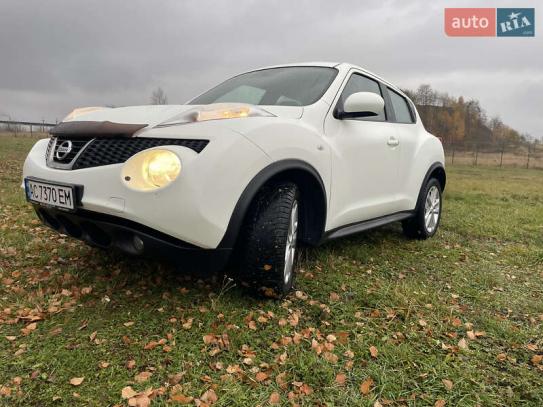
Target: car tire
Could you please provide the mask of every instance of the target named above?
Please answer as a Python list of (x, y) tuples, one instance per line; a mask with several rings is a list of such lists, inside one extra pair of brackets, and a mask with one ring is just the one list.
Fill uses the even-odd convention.
[(408, 237), (423, 240), (432, 237), (438, 229), (441, 217), (442, 199), (441, 185), (436, 178), (430, 178), (423, 187), (419, 196), (414, 216), (402, 222), (403, 233)]
[(251, 205), (242, 230), (240, 249), (240, 260), (238, 268), (238, 278), (243, 285), (266, 297), (282, 298), (290, 291), (293, 285), (295, 272), (294, 268), (297, 251), (297, 244), (300, 207), (300, 193), (296, 184), (289, 182), (282, 182), (263, 187)]

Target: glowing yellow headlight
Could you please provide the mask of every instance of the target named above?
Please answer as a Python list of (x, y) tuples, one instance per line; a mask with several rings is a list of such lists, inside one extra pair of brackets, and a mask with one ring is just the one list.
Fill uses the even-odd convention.
[(199, 121), (213, 120), (224, 119), (241, 118), (248, 117), (250, 112), (250, 108), (245, 106), (238, 107), (234, 107), (222, 109), (221, 108), (210, 110), (203, 110), (199, 111), (196, 120)]
[(166, 150), (150, 150), (145, 157), (142, 166), (142, 175), (144, 180), (148, 183), (157, 187), (164, 187), (177, 178), (181, 170), (181, 163), (177, 155), (170, 151)]

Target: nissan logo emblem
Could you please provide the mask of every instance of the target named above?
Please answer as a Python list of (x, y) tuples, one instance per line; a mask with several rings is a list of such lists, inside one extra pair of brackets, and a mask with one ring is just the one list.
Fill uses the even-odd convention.
[(65, 159), (72, 150), (72, 142), (68, 140), (64, 140), (58, 147), (56, 151), (55, 155), (58, 160), (62, 160)]

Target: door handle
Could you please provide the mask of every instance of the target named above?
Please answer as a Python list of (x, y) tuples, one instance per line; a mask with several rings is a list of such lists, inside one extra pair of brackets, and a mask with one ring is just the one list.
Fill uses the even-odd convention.
[(387, 142), (388, 145), (394, 147), (399, 145), (399, 141), (398, 139), (394, 137), (390, 137)]

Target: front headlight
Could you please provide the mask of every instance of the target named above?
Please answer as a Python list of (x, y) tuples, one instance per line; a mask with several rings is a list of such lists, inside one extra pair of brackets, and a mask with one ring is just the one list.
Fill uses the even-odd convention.
[(213, 120), (236, 119), (252, 117), (273, 117), (274, 115), (260, 107), (252, 105), (239, 103), (214, 103), (214, 104), (198, 106), (192, 108), (170, 119), (166, 122), (162, 122), (160, 126), (166, 126), (197, 122), (201, 122)]
[(162, 149), (155, 149), (141, 152), (135, 155), (128, 160), (123, 167), (122, 172), (123, 182), (131, 188), (139, 190), (150, 190), (165, 187), (177, 178), (181, 171), (181, 162), (178, 156), (170, 150)]

